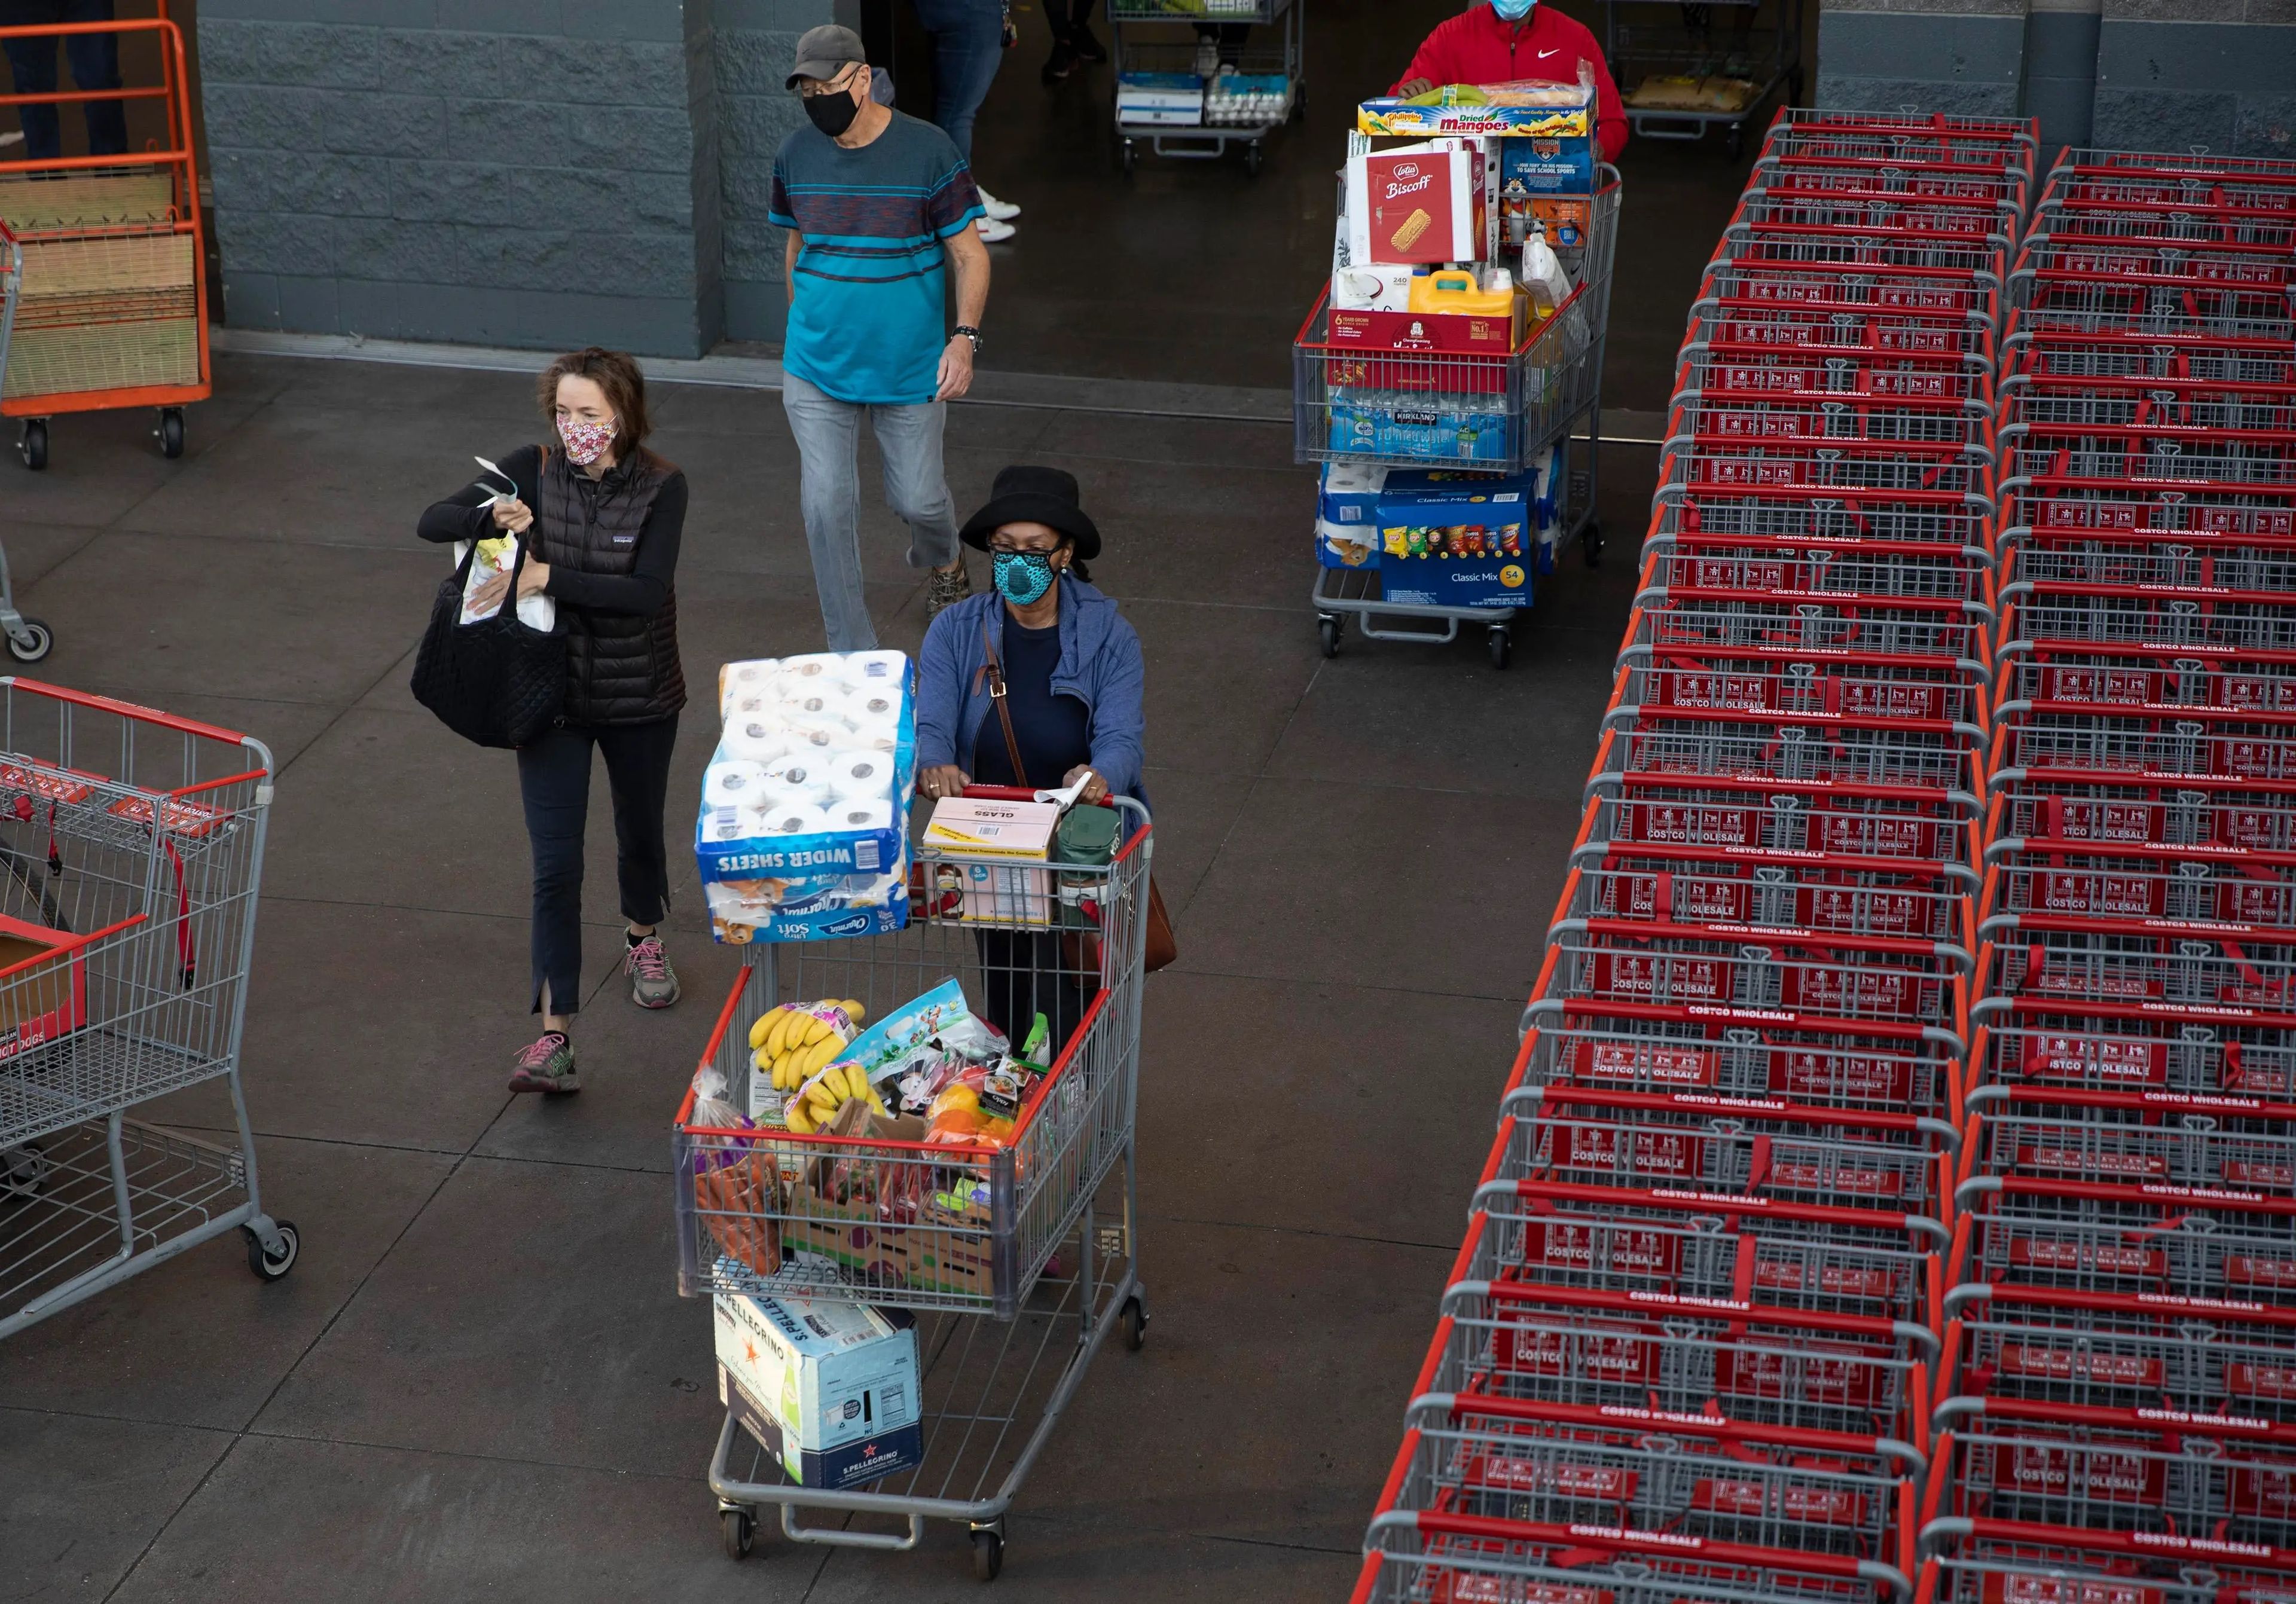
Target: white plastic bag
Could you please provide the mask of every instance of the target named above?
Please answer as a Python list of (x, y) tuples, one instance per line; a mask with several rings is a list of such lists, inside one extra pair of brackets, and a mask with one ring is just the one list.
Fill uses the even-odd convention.
[[(500, 609), (478, 610), (472, 601), (478, 588), (492, 577), (511, 573), (516, 561), (519, 538), (504, 535), (480, 541), (479, 558), (472, 562), (466, 579), (459, 623), (468, 625), (494, 616)], [(536, 630), (548, 632), (555, 626), (554, 600), (544, 593), (537, 593), (519, 598), (518, 615), (521, 621)], [(494, 491), (488, 507), (515, 499), (515, 485), (499, 467), (482, 457), (475, 457), (483, 471), (512, 486), (510, 492)], [(454, 543), (453, 561), (459, 568), (474, 543), (460, 541)]]

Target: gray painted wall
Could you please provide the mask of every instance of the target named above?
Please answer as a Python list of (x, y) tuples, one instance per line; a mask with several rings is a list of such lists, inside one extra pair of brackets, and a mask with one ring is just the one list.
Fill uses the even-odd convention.
[(796, 40), (805, 29), (828, 19), (826, 0), (717, 0), (716, 79), (722, 152), (719, 178), (725, 223), (724, 290), (726, 334), (734, 340), (781, 340), (786, 311), (783, 281), (783, 231), (767, 223), (772, 160), (783, 139), (803, 120), (803, 111), (783, 85), (794, 61)]
[(1854, 0), (1854, 4), (1821, 0), (1816, 102), (1821, 107), (1890, 112), (1906, 109), (1962, 116), (2004, 117), (2018, 115), (2025, 28), (2025, 0)]
[(201, 0), (199, 37), (226, 315), (234, 325), (544, 348), (600, 342), (654, 355), (698, 356), (726, 334), (775, 339), (780, 328), (779, 243), (765, 223), (762, 173), (794, 107), (772, 103), (798, 30), (828, 16), (832, 0)]
[(2296, 0), (1821, 0), (1818, 104), (1882, 111), (1905, 107), (1972, 115), (2030, 115), (2041, 119), (2045, 152), (2066, 143), (2180, 151), (2199, 145), (2215, 151), (2296, 160)]

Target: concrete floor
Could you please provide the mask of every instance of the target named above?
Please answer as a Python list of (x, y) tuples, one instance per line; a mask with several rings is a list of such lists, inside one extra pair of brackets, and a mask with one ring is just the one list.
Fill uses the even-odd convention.
[[(226, 355), (180, 462), (160, 458), (141, 413), (63, 421), (45, 474), (0, 462), (0, 523), (22, 603), (59, 635), (43, 676), (251, 731), (282, 763), (245, 1051), (268, 1201), (303, 1230), (303, 1262), (284, 1283), (258, 1286), (231, 1244), (214, 1244), (0, 1345), (0, 1596), (60, 1600), (584, 1598), (952, 1600), (973, 1589), (961, 1532), (934, 1528), (919, 1553), (876, 1558), (765, 1542), (741, 1570), (721, 1557), (703, 1473), (718, 1429), (706, 1305), (675, 1297), (667, 1125), (735, 962), (705, 937), (687, 862), (673, 937), (688, 1001), (668, 1015), (641, 1015), (617, 987), (611, 919), (597, 920), (580, 1097), (548, 1106), (501, 1091), (507, 1059), (525, 1039), (526, 855), (510, 761), (458, 742), (410, 700), (405, 681), (441, 560), (410, 533), (420, 507), (458, 483), (469, 457), (536, 438), (527, 380), (507, 373)], [(1603, 460), (1608, 566), (1567, 564), (1517, 630), (1513, 669), (1495, 675), (1474, 637), (1439, 650), (1361, 642), (1322, 659), (1308, 602), (1312, 485), (1283, 425), (973, 404), (951, 413), (949, 476), (966, 509), (1013, 460), (1070, 468), (1110, 542), (1099, 575), (1144, 637), (1157, 866), (1184, 957), (1148, 986), (1141, 1109), (1143, 1260), (1157, 1316), (1145, 1353), (1104, 1352), (1013, 1514), (1003, 1591), (1021, 1599), (1331, 1600), (1344, 1596), (1458, 1236), (1563, 863), (1631, 590), (1656, 453), (1613, 446)], [(1013, 258), (999, 282), (1042, 286), (1045, 323), (998, 348), (1002, 369), (1276, 386), (1325, 224), (1240, 205), (1243, 174), (1210, 167), (1145, 169), (1124, 207), (1084, 204), (1118, 181), (1076, 176), (1075, 225), (1176, 238), (1225, 216), (1242, 261), (1271, 274), (1232, 321), (1204, 315), (1148, 339), (1068, 262)], [(679, 590), (689, 670), (821, 644), (779, 397), (756, 391), (665, 386), (657, 441), (695, 486)], [(1609, 400), (1660, 406), (1686, 299), (1739, 180), (1714, 147), (1631, 151)], [(916, 645), (922, 603), (887, 513), (868, 522), (872, 603), (889, 644)], [(1311, 195), (1330, 158), (1292, 130), (1258, 192)], [(715, 720), (691, 708), (672, 796), (693, 795)], [(158, 1109), (167, 1123), (213, 1130), (225, 1106), (210, 1087)], [(610, 914), (611, 844), (593, 830), (593, 912)]]

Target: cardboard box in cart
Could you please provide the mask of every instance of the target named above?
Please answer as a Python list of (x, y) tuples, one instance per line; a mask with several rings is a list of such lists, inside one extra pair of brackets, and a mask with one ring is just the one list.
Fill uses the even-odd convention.
[(1346, 168), (1349, 260), (1357, 265), (1464, 262), (1482, 259), (1488, 246), (1484, 155), (1480, 140), (1443, 138), (1385, 149), (1364, 149), (1368, 142), (1352, 141)]
[(799, 1298), (772, 1298), (720, 1292), (713, 1299), (721, 1399), (779, 1461), (789, 1478), (803, 1486), (834, 1489), (865, 1485), (922, 1462), (921, 1400), (915, 1334), (864, 1305)]
[(0, 915), (0, 1060), (82, 1029), (87, 1019), (86, 973), (81, 951), (75, 946), (67, 956), (55, 950), (72, 939), (63, 932)]

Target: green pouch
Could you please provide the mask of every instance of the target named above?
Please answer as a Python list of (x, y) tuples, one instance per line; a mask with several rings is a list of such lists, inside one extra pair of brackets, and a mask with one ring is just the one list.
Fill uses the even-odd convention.
[(1120, 819), (1117, 809), (1095, 806), (1078, 806), (1070, 807), (1058, 822), (1051, 856), (1054, 863), (1086, 865), (1105, 865), (1113, 860)]

